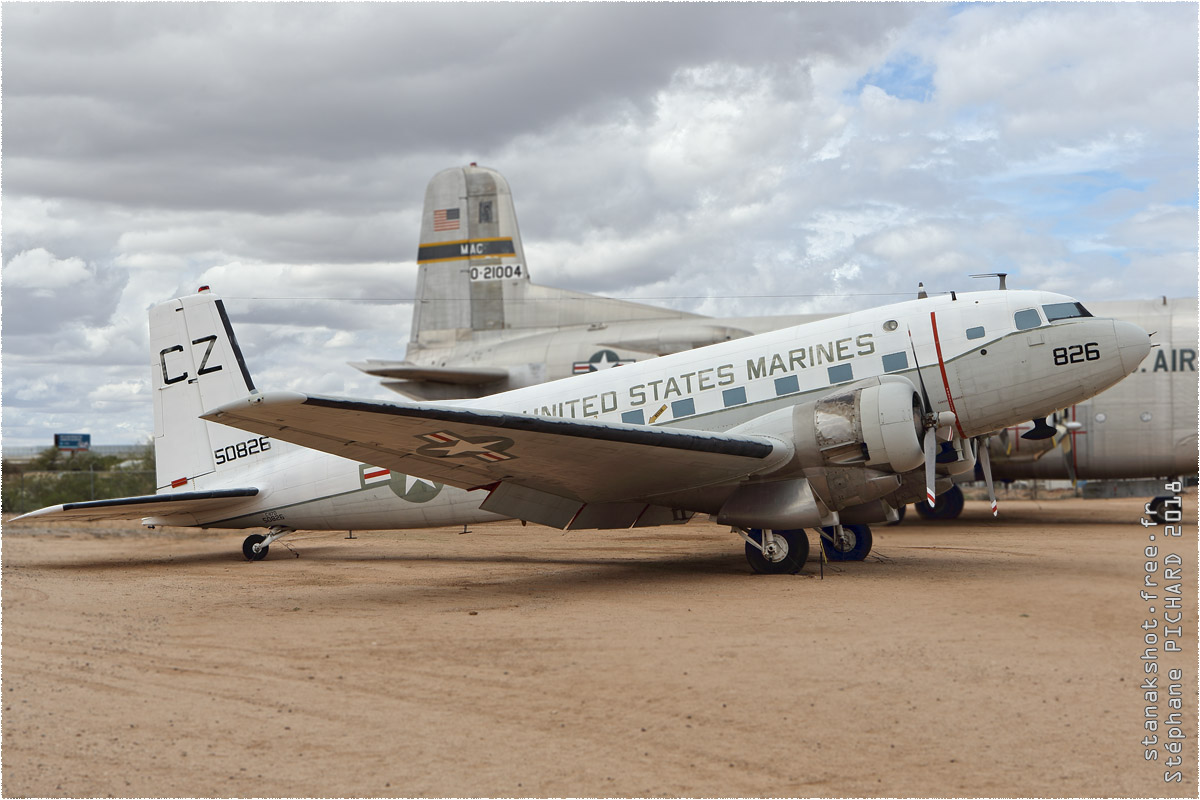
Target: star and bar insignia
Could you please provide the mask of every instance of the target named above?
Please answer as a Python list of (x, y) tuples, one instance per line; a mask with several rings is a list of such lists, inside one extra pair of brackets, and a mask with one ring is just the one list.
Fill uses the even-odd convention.
[(515, 443), (510, 439), (502, 437), (471, 437), (463, 436), (447, 431), (422, 434), (416, 437), (429, 443), (415, 451), (420, 455), (436, 458), (473, 458), (484, 462), (492, 463), (511, 459), (517, 457), (504, 452)]

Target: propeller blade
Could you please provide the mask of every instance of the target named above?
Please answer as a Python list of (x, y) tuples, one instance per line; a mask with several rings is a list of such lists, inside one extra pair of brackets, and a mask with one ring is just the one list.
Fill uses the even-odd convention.
[(981, 437), (977, 442), (979, 460), (991, 504), (991, 509), (994, 517), (998, 515), (998, 506), (995, 493), (990, 462), (990, 455), (988, 445), (988, 437)]
[(935, 458), (937, 447), (937, 431), (935, 427), (930, 427), (925, 430), (924, 441), (925, 471), (928, 503), (931, 508), (935, 506)]
[(915, 347), (915, 342), (910, 328), (908, 328), (908, 333), (910, 341), (910, 347), (913, 353), (914, 361), (914, 365), (917, 375), (919, 383), (920, 391), (924, 407), (924, 411), (927, 416), (932, 414), (932, 408), (928, 394), (924, 383), (919, 361)]

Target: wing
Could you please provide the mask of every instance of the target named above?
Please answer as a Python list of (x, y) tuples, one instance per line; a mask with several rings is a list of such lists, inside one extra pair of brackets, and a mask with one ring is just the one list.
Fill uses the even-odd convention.
[(147, 517), (163, 517), (207, 511), (230, 505), (237, 500), (257, 496), (258, 488), (236, 488), (223, 490), (180, 492), (71, 503), (47, 507), (16, 517), (13, 521), (36, 517), (43, 517), (55, 520), (73, 520), (82, 521), (136, 519)]
[(509, 376), (508, 370), (501, 368), (473, 367), (449, 367), (421, 366), (403, 362), (369, 360), (365, 362), (348, 362), (354, 367), (367, 374), (378, 377), (416, 381), (424, 381), (457, 385), (478, 385), (499, 381)]
[(581, 420), (551, 419), (521, 414), (429, 404), (350, 400), (289, 393), (255, 394), (202, 415), (206, 419), (352, 459), (470, 489), (504, 482), (587, 503), (639, 500), (667, 493), (730, 482), (773, 467), (792, 456), (791, 445), (765, 436), (732, 435)]

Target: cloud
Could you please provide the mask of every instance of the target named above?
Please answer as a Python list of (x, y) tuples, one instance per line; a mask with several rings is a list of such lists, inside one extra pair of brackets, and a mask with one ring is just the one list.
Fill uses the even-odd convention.
[(135, 400), (146, 375), (146, 311), (151, 305), (207, 284), (224, 297), (259, 385), (383, 397), (390, 394), (343, 362), (402, 355), (408, 335), (423, 187), (438, 170), (472, 161), (497, 168), (513, 188), (531, 273), (538, 282), (719, 315), (851, 310), (910, 295), (919, 279), (933, 290), (968, 287), (968, 272), (1010, 271), (1013, 286), (1062, 289), (1089, 299), (1195, 292), (1197, 106), (1195, 9), (1183, 4), (485, 4), (470, 6), (471, 25), (454, 4), (29, 4), (4, 7), (3, 357), (6, 442), (41, 444), (60, 426), (140, 442), (150, 430), (150, 402)]
[(20, 252), (5, 264), (3, 270), (3, 283), (11, 288), (30, 289), (40, 294), (50, 295), (49, 290), (60, 289), (80, 283), (93, 277), (93, 273), (81, 259), (74, 257), (66, 259), (57, 259), (42, 247)]

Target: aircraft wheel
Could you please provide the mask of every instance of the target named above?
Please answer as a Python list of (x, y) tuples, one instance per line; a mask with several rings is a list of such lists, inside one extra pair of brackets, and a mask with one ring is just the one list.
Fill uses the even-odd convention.
[(245, 539), (242, 546), (242, 551), (246, 559), (250, 561), (258, 561), (265, 558), (269, 550), (269, 546), (263, 546), (256, 552), (253, 545), (259, 544), (265, 541), (266, 537), (259, 534), (252, 534)]
[(936, 498), (934, 507), (930, 508), (926, 502), (922, 501), (914, 504), (918, 513), (923, 519), (932, 520), (947, 520), (956, 519), (962, 512), (964, 505), (963, 491), (955, 484), (948, 490)]
[(844, 525), (843, 529), (844, 535), (840, 542), (836, 536), (834, 527), (821, 528), (823, 532), (829, 535), (834, 541), (824, 540), (824, 547), (827, 558), (831, 561), (863, 561), (871, 551), (873, 539), (870, 527), (866, 525)]
[[(758, 574), (795, 574), (800, 571), (807, 559), (809, 548), (808, 536), (802, 528), (793, 530), (773, 530), (776, 551), (769, 556), (750, 543), (745, 544), (746, 557), (751, 567)], [(747, 532), (756, 541), (761, 543), (763, 539), (761, 529), (751, 529)]]
[(1166, 522), (1164, 514), (1165, 504), (1169, 498), (1165, 496), (1156, 496), (1149, 504), (1149, 511), (1146, 516), (1150, 519), (1161, 524)]

